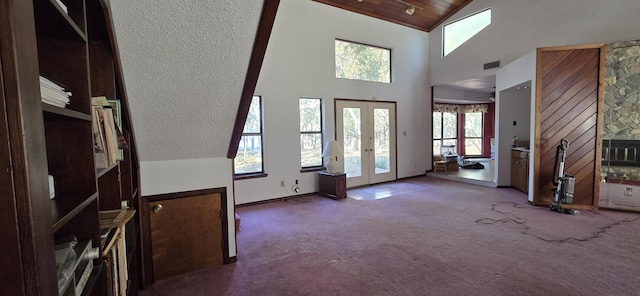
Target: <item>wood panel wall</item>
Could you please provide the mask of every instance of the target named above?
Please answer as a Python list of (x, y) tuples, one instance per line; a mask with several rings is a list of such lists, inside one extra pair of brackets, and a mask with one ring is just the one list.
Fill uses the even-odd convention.
[(565, 165), (565, 174), (573, 175), (576, 179), (573, 208), (598, 208), (599, 176), (601, 162), (603, 97), (604, 65), (604, 47), (600, 44), (583, 46), (547, 48), (538, 49), (537, 61), (535, 154), (534, 165), (534, 205), (549, 205), (554, 201), (552, 179), (555, 162), (556, 148), (562, 139), (569, 139), (569, 144)]

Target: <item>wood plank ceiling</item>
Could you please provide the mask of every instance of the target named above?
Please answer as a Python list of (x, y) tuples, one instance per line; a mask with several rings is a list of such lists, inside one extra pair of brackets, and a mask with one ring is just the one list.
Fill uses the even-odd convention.
[[(473, 0), (367, 0), (313, 0), (313, 1), (329, 5), (361, 14), (402, 25), (427, 32), (431, 31), (446, 20), (452, 15), (471, 2)], [(414, 7), (412, 14), (409, 14), (411, 7)]]

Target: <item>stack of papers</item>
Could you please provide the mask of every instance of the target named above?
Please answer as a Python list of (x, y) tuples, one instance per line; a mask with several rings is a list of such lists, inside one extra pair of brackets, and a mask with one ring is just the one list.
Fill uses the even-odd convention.
[(62, 108), (64, 108), (68, 105), (70, 101), (69, 97), (72, 95), (71, 92), (67, 92), (63, 87), (52, 81), (44, 77), (40, 76), (40, 84), (41, 98), (42, 102), (55, 106)]

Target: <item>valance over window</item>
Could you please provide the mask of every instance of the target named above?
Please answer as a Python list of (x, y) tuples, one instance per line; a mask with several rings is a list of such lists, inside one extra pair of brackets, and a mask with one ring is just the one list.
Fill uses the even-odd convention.
[(470, 113), (479, 112), (488, 113), (488, 104), (467, 104), (463, 105), (451, 104), (439, 104), (435, 103), (433, 111), (436, 112), (459, 113)]

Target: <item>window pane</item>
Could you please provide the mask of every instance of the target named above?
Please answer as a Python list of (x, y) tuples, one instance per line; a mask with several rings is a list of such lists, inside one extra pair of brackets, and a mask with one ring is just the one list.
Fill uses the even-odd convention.
[(466, 113), (465, 116), (465, 137), (481, 137), (482, 135), (482, 115), (481, 111), (476, 113)]
[(335, 60), (336, 78), (340, 78), (353, 79), (386, 83), (390, 83), (391, 65), (391, 50), (383, 48), (355, 43), (341, 40), (335, 40)]
[(320, 108), (321, 100), (319, 99), (309, 99), (301, 98), (299, 102), (300, 114), (300, 132), (321, 132), (321, 106)]
[(433, 112), (433, 139), (441, 139), (442, 135), (441, 133), (442, 129), (442, 113), (440, 112)]
[(457, 114), (453, 113), (442, 113), (443, 119), (442, 118), (443, 126), (443, 138), (457, 138)]
[(434, 140), (433, 143), (433, 155), (440, 155), (441, 153), (441, 144), (442, 140)]
[(467, 138), (469, 139), (465, 139), (465, 154), (468, 155), (481, 155), (482, 149), (482, 139), (480, 138), (471, 139)]
[(485, 28), (491, 24), (491, 8), (443, 26), (443, 56), (447, 55), (461, 45)]
[(300, 138), (301, 144), (301, 161), (302, 167), (322, 166), (322, 135), (318, 133), (319, 134), (301, 134)]
[(261, 119), (260, 96), (253, 96), (246, 122), (242, 133), (261, 133)]
[(262, 172), (263, 171), (262, 162), (262, 149), (261, 136), (257, 135), (258, 136), (242, 136), (239, 144), (238, 151), (235, 158), (235, 173), (238, 174)]
[(457, 153), (457, 147), (456, 149), (457, 143), (457, 139), (446, 139), (448, 140), (443, 140), (442, 147), (444, 147), (449, 148), (445, 150), (448, 152), (454, 153)]

